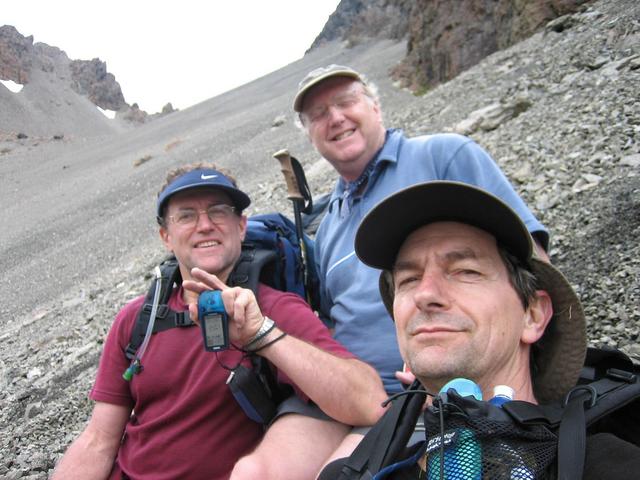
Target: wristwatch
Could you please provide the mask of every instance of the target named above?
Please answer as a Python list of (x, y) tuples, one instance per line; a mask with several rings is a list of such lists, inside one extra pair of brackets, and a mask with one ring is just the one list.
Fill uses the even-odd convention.
[(262, 342), (260, 342), (275, 326), (275, 322), (268, 317), (265, 316), (262, 324), (260, 328), (256, 334), (251, 338), (249, 342), (245, 344), (244, 349), (250, 351), (259, 348)]

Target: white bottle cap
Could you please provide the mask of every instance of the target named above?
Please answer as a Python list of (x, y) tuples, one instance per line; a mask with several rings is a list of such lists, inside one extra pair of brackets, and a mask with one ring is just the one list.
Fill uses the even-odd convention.
[(493, 391), (494, 397), (500, 396), (502, 397), (506, 397), (512, 400), (513, 400), (515, 392), (514, 392), (513, 388), (510, 387), (506, 385), (496, 385)]

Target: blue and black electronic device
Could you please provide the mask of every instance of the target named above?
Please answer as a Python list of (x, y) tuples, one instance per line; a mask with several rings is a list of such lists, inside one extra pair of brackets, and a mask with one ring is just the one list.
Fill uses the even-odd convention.
[(224, 307), (220, 290), (209, 290), (201, 293), (198, 302), (198, 316), (202, 332), (205, 350), (213, 352), (222, 351), (229, 348), (229, 340), (228, 317)]

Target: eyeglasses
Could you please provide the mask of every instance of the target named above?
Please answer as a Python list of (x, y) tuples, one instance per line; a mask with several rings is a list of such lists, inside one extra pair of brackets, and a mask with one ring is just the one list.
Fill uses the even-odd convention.
[(191, 227), (197, 224), (200, 214), (206, 213), (211, 223), (218, 224), (223, 223), (230, 219), (235, 212), (235, 207), (225, 204), (219, 204), (217, 205), (212, 205), (205, 210), (185, 209), (179, 211), (175, 214), (168, 217), (172, 222), (185, 227), (189, 226)]
[(303, 112), (303, 117), (311, 123), (317, 123), (328, 118), (330, 106), (342, 112), (351, 108), (357, 104), (360, 100), (361, 92), (356, 92), (352, 91), (337, 95), (333, 100), (326, 104), (316, 106)]

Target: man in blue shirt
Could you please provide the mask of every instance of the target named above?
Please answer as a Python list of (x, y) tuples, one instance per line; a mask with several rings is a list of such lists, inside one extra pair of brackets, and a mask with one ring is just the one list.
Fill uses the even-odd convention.
[[(379, 271), (360, 262), (354, 252), (355, 233), (363, 217), (378, 203), (391, 194), (410, 185), (431, 180), (452, 180), (476, 185), (498, 196), (516, 211), (535, 239), (539, 256), (548, 260), (545, 250), (548, 244), (548, 233), (527, 207), (491, 157), (470, 138), (454, 134), (440, 134), (407, 138), (400, 129), (385, 129), (380, 105), (373, 86), (359, 73), (349, 67), (330, 65), (310, 72), (300, 83), (294, 101), (294, 108), (313, 146), (335, 169), (340, 177), (332, 194), (327, 212), (321, 223), (316, 236), (316, 261), (321, 282), (322, 313), (334, 328), (334, 337), (363, 360), (374, 366), (381, 376), (387, 391), (392, 394), (401, 388), (397, 372), (402, 370), (403, 363), (398, 348), (393, 324), (379, 296), (378, 285)], [(427, 204), (415, 208), (428, 208)]]

